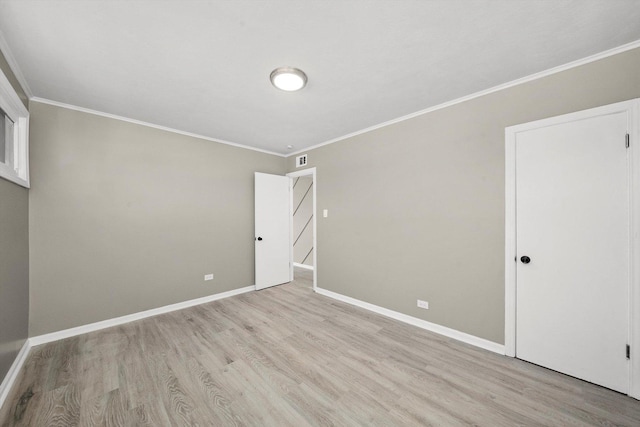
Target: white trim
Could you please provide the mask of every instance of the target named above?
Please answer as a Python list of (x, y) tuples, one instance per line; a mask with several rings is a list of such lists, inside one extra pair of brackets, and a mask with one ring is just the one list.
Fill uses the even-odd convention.
[(76, 327), (55, 332), (41, 335), (30, 338), (30, 345), (35, 346), (103, 329), (166, 313), (222, 299), (249, 292), (256, 290), (254, 285), (245, 287), (186, 301), (144, 311)]
[(608, 50), (574, 61), (536, 73), (468, 95), (449, 101), (394, 119), (369, 127), (323, 142), (305, 148), (294, 152), (289, 153), (285, 156), (288, 157), (299, 154), (303, 152), (315, 149), (363, 134), (426, 114), (493, 93), (555, 74), (590, 63), (618, 54), (640, 47), (640, 39), (621, 46)]
[(289, 177), (289, 236), (290, 240), (289, 245), (289, 280), (290, 282), (294, 280), (294, 247), (293, 224), (293, 211), (294, 213), (293, 202), (294, 184), (293, 179)]
[(4, 34), (0, 30), (0, 51), (1, 51), (18, 82), (21, 86), (26, 96), (30, 99), (33, 97), (33, 93), (30, 88), (25, 77), (5, 39)]
[[(313, 233), (313, 290), (317, 292), (318, 289), (317, 284), (317, 255), (318, 251), (317, 240), (317, 185), (316, 166), (298, 171), (289, 173), (285, 176), (292, 178), (311, 175), (313, 186), (312, 184), (313, 207), (312, 206), (313, 215), (312, 219)], [(293, 239), (291, 245), (291, 262), (293, 267)], [(291, 205), (291, 215), (293, 215), (293, 208)]]
[(26, 339), (22, 347), (11, 366), (0, 386), (0, 408), (2, 408), (14, 383), (18, 376), (24, 363), (28, 356), (32, 346), (30, 340)]
[(631, 212), (630, 235), (630, 278), (631, 282), (630, 297), (629, 342), (631, 346), (630, 375), (629, 396), (640, 399), (640, 274), (640, 147), (640, 100), (634, 100), (629, 130), (630, 138), (630, 206)]
[(26, 340), (4, 379), (0, 385), (0, 407), (1, 409), (32, 347), (87, 333), (96, 331), (107, 328), (182, 309), (254, 291), (255, 285), (245, 287), (186, 301), (127, 315), (55, 332), (32, 337)]
[(640, 121), (640, 98), (544, 119), (505, 128), (505, 354), (512, 357), (516, 356), (516, 288), (517, 284), (516, 269), (517, 248), (516, 243), (516, 152), (515, 147), (516, 135), (520, 132), (601, 115), (625, 112), (630, 116), (628, 131), (630, 135), (630, 206), (631, 212), (630, 235), (630, 290), (629, 313), (629, 341), (632, 351), (629, 373), (630, 379), (629, 396), (640, 399), (640, 327), (640, 288), (640, 228), (640, 199), (637, 195), (640, 190)]
[(510, 133), (509, 127), (505, 131), (505, 249), (505, 355), (515, 358), (516, 344), (516, 331), (515, 327), (516, 319), (516, 287), (509, 284), (516, 283), (516, 187), (515, 179), (516, 175), (515, 155), (515, 133)]
[(293, 266), (296, 267), (298, 267), (304, 269), (310, 270), (314, 270), (314, 267), (312, 266), (307, 265), (299, 263), (293, 262)]
[(500, 344), (444, 326), (433, 323), (398, 312), (372, 304), (325, 289), (317, 288), (316, 292), (322, 295), (353, 305), (402, 322), (454, 339), (486, 350), (500, 354), (504, 354), (504, 346)]
[(10, 158), (4, 161), (8, 163), (0, 163), (0, 177), (15, 183), (29, 189), (29, 112), (20, 99), (17, 93), (4, 73), (0, 71), (0, 107), (6, 114), (14, 124), (14, 131), (13, 138), (5, 142), (11, 146), (12, 154)]
[(126, 117), (94, 110), (87, 108), (73, 105), (38, 97), (31, 97), (30, 101), (51, 105), (72, 110), (109, 118), (161, 130), (182, 135), (205, 140), (250, 150), (281, 157), (286, 157), (286, 155), (279, 153), (219, 139), (209, 137), (168, 127)]
[(640, 47), (640, 40), (635, 41), (574, 61), (533, 74), (449, 101), (403, 116), (385, 122), (343, 135), (327, 141), (306, 147), (300, 150), (286, 154), (284, 154), (209, 137), (116, 115), (34, 96), (27, 83), (4, 38), (0, 31), (0, 49), (3, 53), (13, 72), (30, 100), (74, 110), (124, 121), (184, 135), (269, 154), (287, 158), (304, 152), (370, 132), (377, 129), (388, 126), (480, 97), (512, 87), (542, 78), (596, 61)]

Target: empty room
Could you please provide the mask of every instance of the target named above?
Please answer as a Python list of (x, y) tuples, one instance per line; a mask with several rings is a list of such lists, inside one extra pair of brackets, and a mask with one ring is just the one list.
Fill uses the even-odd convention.
[(0, 426), (640, 426), (640, 0), (0, 0)]

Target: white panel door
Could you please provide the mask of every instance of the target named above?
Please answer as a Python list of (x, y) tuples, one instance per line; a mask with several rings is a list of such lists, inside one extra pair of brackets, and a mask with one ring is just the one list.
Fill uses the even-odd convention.
[(291, 281), (290, 271), (290, 181), (288, 177), (255, 172), (255, 277), (257, 290)]
[(596, 116), (516, 133), (516, 239), (517, 243), (516, 296), (516, 357), (625, 393), (629, 391), (628, 361), (626, 356), (629, 328), (629, 173), (625, 136), (628, 128), (626, 112)]

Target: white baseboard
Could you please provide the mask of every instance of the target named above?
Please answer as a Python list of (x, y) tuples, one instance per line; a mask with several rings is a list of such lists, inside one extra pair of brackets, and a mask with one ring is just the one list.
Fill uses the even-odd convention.
[(352, 305), (357, 306), (396, 320), (451, 338), (496, 353), (504, 355), (505, 351), (504, 345), (500, 344), (472, 335), (433, 323), (398, 312), (353, 298), (335, 292), (320, 288), (316, 288), (316, 292), (320, 294)]
[(9, 393), (29, 353), (31, 347), (31, 343), (29, 339), (26, 339), (25, 342), (16, 357), (0, 386), (0, 408), (2, 408)]
[(245, 287), (182, 302), (110, 319), (55, 332), (32, 337), (26, 340), (4, 379), (0, 385), (0, 407), (1, 409), (32, 347), (43, 344), (111, 327), (138, 320), (210, 302), (249, 292), (256, 290), (254, 285)]
[(309, 270), (314, 270), (314, 267), (312, 266), (307, 265), (298, 263), (293, 262), (295, 263), (292, 264), (296, 267), (297, 267)]
[(72, 328), (55, 332), (41, 335), (30, 338), (30, 346), (35, 346), (91, 332), (119, 325), (138, 320), (206, 303), (249, 292), (256, 290), (254, 285), (241, 288), (232, 290), (165, 306), (123, 316), (93, 323)]

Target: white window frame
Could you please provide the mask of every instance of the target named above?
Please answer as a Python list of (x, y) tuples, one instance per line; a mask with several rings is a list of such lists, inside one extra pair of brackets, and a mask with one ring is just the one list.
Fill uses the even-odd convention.
[(5, 141), (6, 153), (5, 163), (0, 163), (0, 177), (27, 188), (30, 188), (29, 173), (29, 112), (20, 99), (15, 90), (5, 75), (0, 70), (0, 107), (4, 112), (13, 122), (13, 141), (10, 137)]

